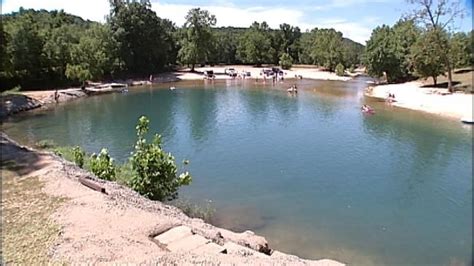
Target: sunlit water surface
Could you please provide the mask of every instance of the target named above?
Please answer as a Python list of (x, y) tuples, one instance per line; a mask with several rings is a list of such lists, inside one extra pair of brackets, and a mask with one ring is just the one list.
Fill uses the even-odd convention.
[[(272, 247), (307, 258), (331, 258), (355, 265), (468, 265), (472, 264), (472, 128), (455, 121), (427, 114), (395, 108), (364, 98), (363, 91), (366, 85), (363, 80), (350, 82), (298, 81), (300, 92), (295, 96), (287, 94), (286, 89), (291, 83), (274, 86), (235, 81), (208, 83), (201, 82), (168, 84), (156, 87), (134, 88), (128, 93), (92, 97), (59, 106), (53, 110), (37, 112), (19, 117), (3, 125), (3, 129), (12, 136), (26, 143), (33, 143), (42, 139), (52, 139), (60, 145), (80, 145), (88, 152), (96, 152), (106, 146), (114, 158), (124, 162), (132, 150), (135, 138), (134, 128), (139, 115), (147, 115), (151, 121), (151, 130), (162, 134), (165, 148), (176, 156), (178, 162), (188, 158), (191, 162), (187, 169), (193, 174), (193, 184), (179, 191), (181, 197), (204, 203), (209, 199), (217, 210), (215, 221), (218, 225), (241, 231), (249, 229), (266, 237)], [(376, 108), (376, 115), (364, 116), (358, 109), (363, 102), (368, 102)], [(167, 90), (168, 86), (176, 86), (176, 91)]]

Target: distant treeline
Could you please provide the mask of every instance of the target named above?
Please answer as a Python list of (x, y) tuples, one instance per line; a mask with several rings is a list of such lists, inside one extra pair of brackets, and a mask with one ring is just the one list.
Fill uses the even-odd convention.
[(92, 22), (60, 11), (21, 9), (17, 12), (1, 15), (0, 50), (1, 63), (0, 80), (2, 91), (17, 86), (30, 89), (50, 88), (60, 86), (76, 85), (86, 80), (97, 80), (113, 78), (141, 77), (187, 65), (192, 66), (203, 64), (250, 64), (255, 65), (268, 64), (281, 65), (286, 68), (294, 64), (316, 64), (334, 72), (336, 65), (341, 64), (347, 68), (354, 67), (360, 64), (364, 46), (346, 38), (333, 29), (314, 29), (308, 32), (303, 32), (297, 27), (282, 23), (278, 29), (270, 29), (266, 22), (254, 23), (248, 28), (215, 27), (216, 18), (204, 10), (197, 8), (189, 11), (184, 26), (178, 27), (169, 20), (160, 18), (152, 10), (149, 1), (133, 2), (116, 0), (111, 2), (110, 12), (105, 23)]

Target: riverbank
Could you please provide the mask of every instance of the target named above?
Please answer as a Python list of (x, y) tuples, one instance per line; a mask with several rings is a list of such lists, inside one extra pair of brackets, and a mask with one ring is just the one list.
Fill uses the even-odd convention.
[[(8, 179), (2, 189), (9, 189), (1, 193), (12, 193), (16, 195), (27, 195), (33, 192), (41, 197), (22, 197), (22, 207), (20, 211), (5, 212), (3, 217), (8, 223), (8, 227), (14, 229), (17, 234), (5, 239), (4, 246), (13, 250), (6, 250), (5, 263), (33, 263), (37, 256), (42, 256), (42, 261), (50, 263), (65, 262), (73, 264), (82, 263), (141, 263), (204, 264), (301, 265), (344, 265), (336, 261), (324, 259), (315, 261), (301, 259), (297, 257), (273, 250), (264, 238), (249, 231), (237, 233), (210, 225), (199, 219), (190, 218), (177, 208), (155, 201), (148, 200), (135, 192), (114, 182), (99, 180), (89, 173), (51, 153), (21, 146), (2, 133), (0, 141), (1, 149), (2, 176)], [(171, 236), (164, 237), (167, 231), (184, 229), (189, 230), (190, 240), (164, 244)], [(16, 222), (21, 213), (40, 213), (44, 219), (37, 221), (29, 219)], [(94, 190), (80, 183), (81, 179), (86, 179), (105, 189), (105, 194)], [(13, 210), (18, 204), (14, 200), (2, 201), (2, 210)], [(40, 249), (31, 246), (39, 242), (43, 243)], [(36, 232), (21, 235), (34, 227)], [(196, 239), (204, 241), (202, 245), (191, 241)], [(48, 202), (55, 202), (53, 209)], [(25, 185), (24, 180), (33, 180)], [(17, 254), (13, 258), (7, 254)]]
[(466, 94), (462, 92), (449, 93), (447, 89), (443, 89), (431, 87), (426, 87), (421, 81), (415, 81), (406, 83), (396, 84), (380, 85), (367, 88), (365, 95), (371, 97), (383, 100), (387, 99), (389, 94), (394, 94), (396, 102), (390, 103), (394, 106), (416, 110), (427, 112), (450, 118), (457, 119), (468, 117), (472, 117), (473, 107), (473, 94)]
[[(232, 68), (239, 74), (243, 72), (250, 72), (250, 77), (245, 78), (255, 79), (257, 78), (263, 82), (263, 76), (260, 74), (263, 69), (268, 69), (268, 67), (255, 67), (248, 65), (230, 65), (228, 66), (199, 67), (195, 68), (195, 72), (191, 72), (189, 69), (172, 73), (180, 80), (196, 80), (203, 79), (203, 75), (204, 71), (213, 71), (215, 75), (215, 79), (233, 79), (230, 76), (225, 74), (226, 69)], [(294, 79), (300, 76), (305, 79), (326, 80), (348, 81), (353, 78), (350, 76), (338, 76), (333, 72), (323, 71), (318, 68), (294, 67), (289, 70), (283, 70), (285, 79)], [(271, 77), (270, 79), (266, 82), (271, 82)]]

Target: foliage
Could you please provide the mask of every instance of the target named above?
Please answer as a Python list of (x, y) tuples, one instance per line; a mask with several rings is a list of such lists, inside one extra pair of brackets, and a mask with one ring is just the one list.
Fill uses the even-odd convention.
[(271, 56), (273, 49), (271, 46), (270, 30), (266, 22), (261, 23), (255, 22), (251, 25), (249, 30), (244, 33), (239, 42), (239, 45), (237, 50), (238, 56), (243, 63), (259, 65), (271, 61)]
[(37, 148), (44, 149), (48, 149), (52, 148), (57, 147), (56, 143), (52, 140), (46, 139), (45, 140), (41, 140), (35, 143), (35, 145)]
[(335, 71), (337, 76), (344, 76), (345, 74), (345, 69), (343, 64), (340, 63), (336, 66)]
[(114, 6), (113, 12), (108, 19), (112, 36), (116, 41), (118, 45), (117, 50), (118, 62), (123, 62), (122, 68), (131, 74), (148, 75), (157, 71), (163, 70), (172, 63), (173, 54), (175, 49), (173, 35), (174, 27), (171, 22), (159, 18), (151, 8), (151, 5), (147, 1), (141, 2), (124, 3)]
[(280, 58), (279, 63), (279, 64), (282, 68), (283, 69), (287, 70), (291, 68), (293, 63), (293, 60), (291, 56), (287, 53), (283, 53)]
[(84, 164), (84, 161), (85, 153), (79, 146), (75, 146), (73, 149), (74, 160), (75, 164), (79, 166), (81, 168), (83, 168)]
[(326, 68), (331, 71), (334, 71), (337, 64), (343, 62), (343, 45), (342, 34), (339, 32), (337, 32), (333, 29), (317, 29), (317, 28), (312, 31), (314, 35), (314, 39), (318, 41), (313, 42), (312, 50), (311, 51), (311, 55), (315, 63)]
[(119, 59), (115, 58), (117, 43), (115, 39), (109, 37), (113, 34), (108, 26), (97, 24), (88, 29), (78, 43), (72, 45), (70, 53), (71, 53), (71, 60), (66, 65), (66, 77), (80, 82), (91, 79), (99, 79), (104, 77), (105, 75), (115, 73), (113, 72), (119, 68)]
[(180, 209), (188, 216), (192, 218), (198, 218), (203, 220), (208, 223), (211, 223), (215, 213), (216, 209), (212, 206), (211, 201), (206, 201), (205, 204), (200, 204), (194, 203), (187, 199), (183, 200), (182, 199), (178, 199), (178, 200), (170, 202), (171, 204)]
[(186, 21), (183, 30), (184, 34), (181, 45), (182, 45), (178, 53), (178, 57), (182, 63), (191, 64), (192, 66), (192, 72), (196, 63), (206, 62), (209, 59), (212, 48), (213, 38), (211, 27), (216, 24), (216, 20), (215, 16), (210, 14), (207, 10), (202, 10), (199, 8), (192, 8), (185, 17)]
[(429, 32), (431, 31), (433, 35), (432, 37), (435, 42), (429, 45), (434, 45), (439, 46), (435, 49), (442, 60), (446, 70), (448, 79), (448, 88), (451, 93), (453, 91), (452, 72), (453, 66), (454, 68), (453, 59), (451, 53), (451, 43), (445, 39), (445, 33), (450, 33), (450, 30), (453, 25), (455, 18), (464, 16), (465, 10), (463, 9), (460, 1), (444, 0), (426, 1), (428, 0), (409, 0), (408, 2), (416, 6), (411, 16), (423, 27), (425, 31)]
[(116, 172), (116, 168), (114, 164), (114, 160), (109, 156), (107, 149), (103, 148), (98, 155), (94, 153), (91, 155), (90, 160), (90, 167), (92, 172), (99, 178), (107, 180), (115, 180)]
[(438, 39), (437, 34), (434, 30), (432, 30), (422, 34), (415, 44), (412, 47), (411, 54), (411, 58), (414, 68), (416, 75), (423, 78), (432, 77), (435, 87), (437, 84), (437, 76), (444, 73), (444, 62), (442, 56), (441, 57), (440, 45), (437, 44)]
[(453, 66), (457, 68), (465, 67), (474, 65), (474, 56), (473, 52), (474, 46), (474, 42), (473, 35), (474, 31), (471, 31), (469, 34), (462, 32), (455, 33), (451, 36), (450, 41), (450, 50), (453, 62)]
[(171, 200), (177, 198), (178, 194), (178, 188), (183, 185), (188, 185), (191, 181), (191, 177), (188, 172), (183, 173), (178, 176), (174, 157), (170, 154), (165, 152), (161, 146), (161, 136), (155, 135), (151, 143), (147, 143), (145, 136), (149, 129), (149, 120), (143, 116), (139, 118), (136, 128), (137, 132), (137, 141), (135, 145), (135, 149), (130, 160), (135, 174), (130, 182), (130, 186), (139, 193), (153, 200)]

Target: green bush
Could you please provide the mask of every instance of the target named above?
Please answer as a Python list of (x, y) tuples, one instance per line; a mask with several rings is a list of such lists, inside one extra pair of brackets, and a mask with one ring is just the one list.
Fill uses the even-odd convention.
[(85, 153), (79, 146), (75, 146), (73, 149), (74, 162), (81, 168), (83, 168), (84, 163), (84, 159)]
[(129, 184), (132, 189), (149, 198), (155, 200), (171, 200), (177, 198), (178, 194), (178, 188), (183, 185), (187, 185), (191, 183), (191, 175), (187, 172), (183, 173), (178, 176), (174, 157), (170, 153), (166, 153), (161, 146), (161, 136), (155, 135), (151, 143), (147, 143), (145, 136), (149, 129), (149, 120), (144, 116), (139, 118), (136, 128), (137, 134), (137, 141), (135, 145), (135, 149), (130, 160), (132, 165), (133, 172), (133, 176)]
[(98, 177), (102, 179), (109, 180), (115, 180), (116, 168), (113, 162), (113, 160), (109, 155), (107, 149), (103, 148), (99, 154), (97, 156), (95, 153), (91, 155), (90, 163), (91, 171)]
[(291, 68), (293, 63), (293, 60), (291, 56), (287, 53), (283, 53), (280, 58), (279, 63), (282, 68), (283, 69), (287, 70)]
[(194, 203), (187, 199), (183, 200), (179, 199), (177, 200), (169, 203), (172, 205), (178, 208), (183, 211), (186, 215), (192, 218), (198, 218), (203, 220), (208, 223), (211, 223), (213, 218), (216, 211), (216, 209), (212, 206), (211, 201), (206, 201), (205, 204), (198, 203)]
[(336, 75), (340, 76), (344, 76), (345, 72), (344, 74), (345, 69), (343, 65), (340, 63), (336, 66), (335, 73), (336, 71)]
[(36, 142), (35, 146), (40, 149), (49, 149), (57, 147), (57, 145), (53, 140), (45, 139), (46, 140), (41, 140), (37, 142)]

